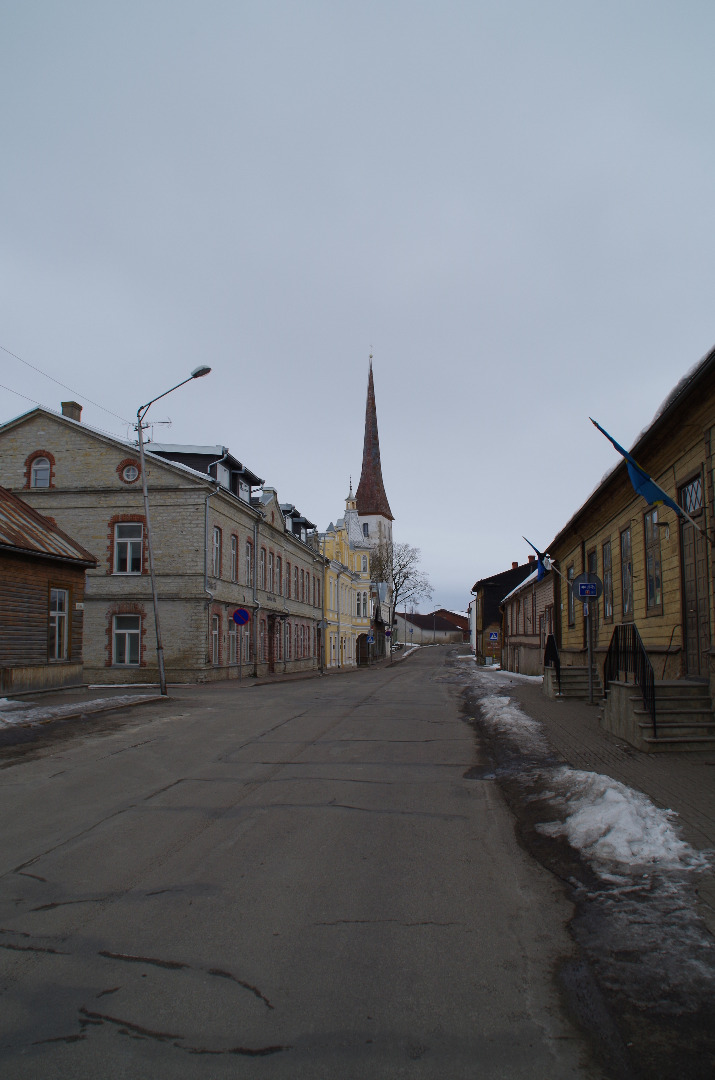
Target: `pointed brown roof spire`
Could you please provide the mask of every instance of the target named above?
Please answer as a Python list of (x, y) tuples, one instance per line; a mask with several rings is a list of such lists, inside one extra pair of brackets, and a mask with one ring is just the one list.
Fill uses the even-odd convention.
[(357, 508), (359, 515), (378, 515), (394, 521), (385, 491), (382, 477), (372, 364), (372, 355), (370, 361), (366, 410), (362, 471), (356, 494)]

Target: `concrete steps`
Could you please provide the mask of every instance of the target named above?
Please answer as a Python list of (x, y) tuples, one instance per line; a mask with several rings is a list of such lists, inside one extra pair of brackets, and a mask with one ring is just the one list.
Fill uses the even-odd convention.
[[(560, 674), (561, 697), (588, 699), (589, 693), (589, 676), (587, 667), (562, 666)], [(594, 699), (603, 697), (603, 690), (598, 670), (593, 667), (593, 693)]]
[(655, 682), (656, 729), (657, 735), (653, 734), (651, 714), (643, 708), (642, 696), (632, 683), (617, 682), (610, 685), (601, 717), (602, 726), (625, 739), (638, 748), (648, 753), (674, 751), (715, 750), (715, 720), (708, 684), (681, 680)]

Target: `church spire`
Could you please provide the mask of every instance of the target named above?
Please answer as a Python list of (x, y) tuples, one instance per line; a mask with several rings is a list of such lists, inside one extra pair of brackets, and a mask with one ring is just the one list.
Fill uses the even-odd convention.
[(385, 491), (382, 476), (375, 397), (371, 355), (370, 360), (366, 409), (362, 470), (356, 494), (358, 515), (365, 516), (371, 515), (382, 516), (390, 521), (394, 520)]

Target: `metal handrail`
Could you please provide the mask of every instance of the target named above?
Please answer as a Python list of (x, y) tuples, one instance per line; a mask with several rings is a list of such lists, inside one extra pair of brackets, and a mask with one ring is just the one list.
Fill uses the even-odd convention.
[(622, 672), (628, 680), (628, 675), (633, 675), (633, 682), (640, 687), (644, 708), (650, 713), (653, 735), (657, 739), (656, 705), (655, 700), (655, 681), (653, 668), (635, 623), (616, 624), (607, 652), (604, 665), (604, 682), (606, 691), (611, 681), (617, 681)]
[(553, 634), (549, 634), (546, 641), (544, 656), (544, 667), (548, 667), (553, 666), (556, 671), (560, 695), (561, 691), (560, 668), (560, 660), (556, 643), (555, 638)]

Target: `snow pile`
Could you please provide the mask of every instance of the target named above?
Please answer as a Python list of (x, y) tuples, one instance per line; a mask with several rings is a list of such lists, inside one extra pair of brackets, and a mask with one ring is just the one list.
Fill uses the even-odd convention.
[(491, 694), (480, 699), (479, 703), (484, 722), (493, 730), (506, 734), (514, 741), (521, 750), (528, 752), (548, 752), (548, 744), (541, 732), (541, 725), (530, 717), (507, 696)]
[(658, 809), (648, 797), (603, 774), (576, 770), (565, 766), (554, 770), (548, 781), (554, 792), (554, 799), (564, 816), (563, 820), (536, 826), (542, 834), (565, 837), (573, 848), (580, 850), (602, 876), (608, 869), (627, 873), (655, 866), (668, 870), (704, 869), (710, 864), (707, 855), (697, 851), (679, 837), (672, 823), (677, 816), (673, 811)]
[(119, 707), (130, 706), (138, 702), (148, 700), (148, 694), (126, 694), (61, 705), (48, 705), (0, 699), (0, 728), (18, 724), (29, 725), (82, 715), (105, 711)]

